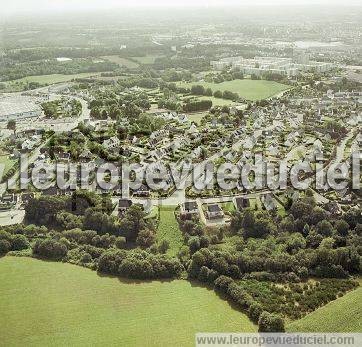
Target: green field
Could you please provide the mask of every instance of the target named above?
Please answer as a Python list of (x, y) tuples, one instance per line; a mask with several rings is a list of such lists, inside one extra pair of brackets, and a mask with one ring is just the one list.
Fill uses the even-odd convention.
[(256, 328), (245, 315), (231, 308), (226, 301), (222, 300), (211, 290), (180, 280), (168, 282), (150, 282), (144, 283), (132, 281), (126, 282), (115, 278), (101, 277), (91, 270), (68, 264), (48, 262), (27, 258), (5, 257), (0, 260), (0, 301), (1, 313), (0, 318), (1, 346), (155, 346), (193, 346), (195, 332), (254, 332)]
[(252, 100), (253, 101), (268, 98), (290, 88), (289, 86), (272, 81), (260, 80), (253, 80), (246, 79), (242, 80), (236, 80), (223, 82), (218, 84), (214, 83), (202, 82), (182, 82), (178, 83), (178, 86), (186, 88), (191, 88), (192, 85), (202, 85), (206, 88), (210, 88), (214, 91), (218, 90), (223, 91), (228, 90), (237, 93), (242, 97), (248, 100)]
[(26, 77), (12, 81), (6, 82), (9, 86), (13, 86), (17, 84), (22, 84), (31, 82), (35, 82), (43, 84), (51, 84), (65, 82), (70, 81), (76, 78), (84, 78), (99, 75), (99, 73), (79, 73), (77, 74), (66, 75), (60, 74), (42, 75), (36, 76), (32, 76)]
[(158, 242), (164, 240), (168, 241), (170, 247), (167, 253), (171, 256), (176, 256), (183, 244), (183, 237), (177, 221), (174, 214), (175, 207), (161, 206), (160, 209), (160, 219), (157, 231), (157, 238)]
[(140, 65), (135, 62), (125, 58), (115, 55), (111, 56), (103, 56), (102, 58), (107, 60), (120, 66), (124, 66), (128, 68), (136, 68)]
[(299, 320), (291, 323), (287, 327), (288, 332), (362, 332), (362, 287), (360, 287), (355, 290), (334, 301), (331, 302)]

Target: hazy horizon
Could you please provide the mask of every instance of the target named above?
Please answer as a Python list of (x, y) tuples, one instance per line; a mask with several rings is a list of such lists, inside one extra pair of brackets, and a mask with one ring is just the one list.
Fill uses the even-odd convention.
[(361, 0), (347, 0), (342, 2), (335, 0), (319, 0), (315, 1), (311, 0), (274, 0), (270, 1), (262, 0), (247, 0), (242, 2), (235, 0), (203, 0), (195, 2), (194, 0), (176, 0), (171, 3), (165, 0), (134, 0), (131, 2), (123, 0), (118, 1), (114, 0), (90, 0), (86, 1), (82, 0), (59, 0), (55, 1), (43, 0), (17, 0), (9, 1), (0, 0), (2, 10), (1, 14), (5, 16), (10, 16), (29, 13), (51, 13), (74, 12), (78, 12), (82, 11), (87, 12), (97, 10), (113, 10), (125, 8), (134, 8), (139, 9), (152, 7), (156, 9), (163, 8), (200, 8), (221, 7), (226, 8), (230, 7), (261, 6), (275, 7), (280, 6), (290, 7), (297, 6), (354, 6), (361, 6)]

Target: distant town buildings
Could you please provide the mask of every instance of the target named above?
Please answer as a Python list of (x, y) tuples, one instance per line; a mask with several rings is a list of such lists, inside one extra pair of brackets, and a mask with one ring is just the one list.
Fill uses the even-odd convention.
[(256, 57), (252, 59), (247, 59), (240, 56), (224, 58), (218, 61), (212, 61), (211, 66), (216, 70), (222, 70), (226, 68), (234, 68), (238, 69), (245, 74), (253, 74), (257, 76), (261, 76), (267, 73), (274, 73), (290, 77), (296, 76), (302, 72), (316, 72), (320, 73), (325, 72), (333, 68), (333, 64), (321, 62), (311, 61), (310, 62), (308, 54), (301, 53), (297, 59), (274, 57)]

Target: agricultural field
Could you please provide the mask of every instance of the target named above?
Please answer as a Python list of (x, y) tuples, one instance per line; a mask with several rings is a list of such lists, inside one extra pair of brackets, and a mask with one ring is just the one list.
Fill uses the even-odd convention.
[(136, 68), (140, 65), (133, 61), (119, 56), (114, 55), (112, 56), (103, 56), (102, 58), (107, 60), (111, 62), (120, 65), (118, 66), (123, 66), (129, 68)]
[(204, 82), (184, 82), (178, 83), (178, 86), (186, 88), (191, 88), (192, 85), (201, 85), (207, 88), (211, 88), (214, 93), (217, 90), (223, 91), (227, 90), (232, 92), (237, 93), (243, 98), (254, 101), (268, 98), (273, 96), (281, 92), (290, 88), (289, 86), (272, 81), (260, 80), (253, 80), (245, 79), (243, 80), (236, 80), (223, 82), (218, 84), (214, 83)]
[(0, 319), (2, 346), (40, 346), (89, 345), (96, 346), (113, 345), (136, 346), (166, 346), (170, 345), (185, 346), (193, 346), (195, 332), (255, 332), (256, 328), (245, 315), (231, 308), (227, 302), (219, 298), (213, 291), (186, 281), (156, 282), (124, 281), (116, 278), (102, 277), (87, 269), (68, 264), (39, 261), (31, 258), (5, 257), (0, 260), (0, 302), (1, 312)]
[(287, 331), (290, 332), (342, 332), (360, 332), (362, 327), (362, 288), (360, 287), (355, 290), (336, 300), (331, 302), (312, 313), (299, 320), (293, 322), (287, 326)]
[(169, 206), (161, 206), (159, 209), (159, 223), (157, 231), (157, 238), (158, 242), (165, 240), (169, 243), (169, 249), (167, 253), (171, 256), (176, 256), (183, 244), (183, 237), (180, 230), (179, 225), (174, 215), (175, 207)]

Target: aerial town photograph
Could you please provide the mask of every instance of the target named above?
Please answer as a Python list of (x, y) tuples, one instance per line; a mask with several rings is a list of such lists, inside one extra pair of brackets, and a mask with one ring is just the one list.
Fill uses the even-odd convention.
[(362, 0), (172, 0), (0, 0), (0, 347), (97, 346), (147, 347), (278, 346), (362, 347)]

